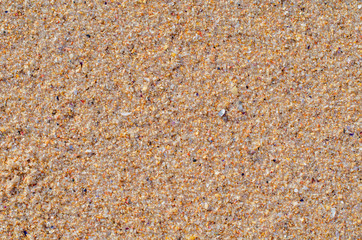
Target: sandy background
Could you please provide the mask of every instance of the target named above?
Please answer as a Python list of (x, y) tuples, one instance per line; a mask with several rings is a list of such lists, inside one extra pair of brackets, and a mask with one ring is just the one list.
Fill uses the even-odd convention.
[(361, 239), (361, 166), (362, 18), (362, 1), (154, 1), (79, 1), (1, 0), (0, 8), (0, 239)]

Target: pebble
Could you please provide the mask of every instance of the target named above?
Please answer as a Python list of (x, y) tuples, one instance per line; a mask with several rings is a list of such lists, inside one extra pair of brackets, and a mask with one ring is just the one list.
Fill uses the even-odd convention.
[(219, 117), (223, 117), (226, 113), (226, 111), (227, 110), (223, 109), (219, 111), (218, 114)]
[(146, 92), (148, 89), (148, 85), (144, 85), (142, 88), (142, 92)]
[(231, 91), (234, 95), (238, 95), (238, 88), (235, 86), (233, 86), (231, 90)]

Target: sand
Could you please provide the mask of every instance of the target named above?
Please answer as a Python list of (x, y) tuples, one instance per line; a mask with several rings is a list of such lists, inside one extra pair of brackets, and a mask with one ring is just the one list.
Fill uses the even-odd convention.
[(361, 239), (361, 211), (362, 61), (362, 1), (198, 1), (126, 1), (4, 0), (0, 5), (0, 239), (312, 239)]

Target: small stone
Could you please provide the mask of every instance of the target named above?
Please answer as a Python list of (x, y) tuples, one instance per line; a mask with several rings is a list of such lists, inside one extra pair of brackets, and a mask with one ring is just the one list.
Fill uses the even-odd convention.
[(122, 112), (121, 115), (123, 116), (127, 116), (131, 115), (131, 112)]
[(219, 111), (218, 116), (222, 117), (226, 114), (226, 110), (224, 109), (223, 109)]
[(222, 118), (224, 122), (228, 122), (228, 116), (226, 115), (225, 114)]
[(238, 93), (238, 89), (235, 85), (234, 88), (233, 86), (231, 90), (232, 94), (237, 95)]
[(146, 92), (148, 89), (148, 85), (144, 85), (142, 88), (142, 92)]

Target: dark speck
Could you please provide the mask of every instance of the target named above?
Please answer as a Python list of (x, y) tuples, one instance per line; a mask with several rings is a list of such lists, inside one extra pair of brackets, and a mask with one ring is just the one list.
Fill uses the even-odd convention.
[(194, 159), (193, 158), (193, 162), (196, 162), (198, 160)]
[(87, 191), (86, 187), (85, 189), (84, 187), (83, 192), (86, 193)]
[(271, 160), (274, 162), (276, 162), (276, 159)]
[(24, 230), (23, 232), (26, 237), (27, 235), (27, 231)]
[(351, 136), (352, 136), (355, 134), (353, 133), (348, 134)]
[(106, 5), (107, 5), (107, 2), (103, 3)]
[(198, 92), (197, 94), (196, 92), (196, 96), (199, 96)]
[(217, 69), (217, 70), (221, 70), (219, 66)]
[(85, 35), (89, 38), (90, 38), (90, 35), (89, 34)]
[(246, 174), (242, 173), (240, 174), (243, 176)]
[(304, 200), (305, 199), (300, 199), (300, 202), (303, 202)]
[(247, 84), (246, 87), (247, 90), (249, 88)]

